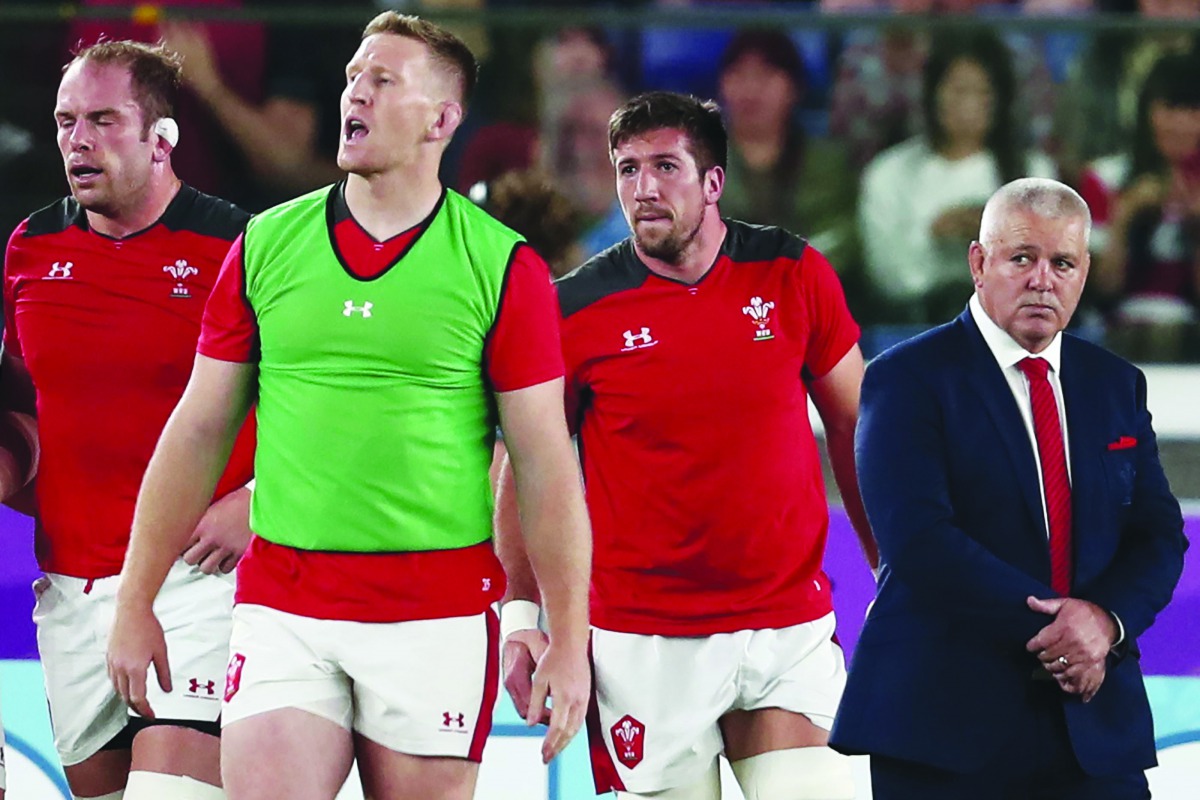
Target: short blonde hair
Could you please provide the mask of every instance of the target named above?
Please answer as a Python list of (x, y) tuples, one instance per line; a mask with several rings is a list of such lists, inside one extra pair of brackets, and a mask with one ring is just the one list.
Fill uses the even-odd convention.
[(433, 23), (412, 15), (401, 14), (395, 11), (384, 11), (370, 21), (363, 32), (362, 39), (377, 34), (392, 34), (420, 41), (427, 46), (434, 61), (458, 80), (461, 103), (466, 107), (474, 90), (478, 74), (478, 64), (469, 47), (455, 34)]

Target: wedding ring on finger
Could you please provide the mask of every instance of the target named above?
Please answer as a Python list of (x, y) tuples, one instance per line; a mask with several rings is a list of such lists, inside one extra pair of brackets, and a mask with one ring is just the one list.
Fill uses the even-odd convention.
[(1064, 655), (1060, 655), (1057, 659), (1058, 664), (1065, 668), (1069, 666), (1069, 662), (1068, 658)]

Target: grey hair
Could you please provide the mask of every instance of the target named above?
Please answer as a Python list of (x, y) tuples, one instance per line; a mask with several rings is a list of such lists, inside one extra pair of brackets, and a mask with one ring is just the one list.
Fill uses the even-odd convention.
[(1052, 179), (1031, 177), (1017, 179), (1006, 184), (994, 193), (985, 205), (980, 226), (979, 239), (981, 243), (987, 241), (1000, 213), (1013, 210), (1026, 210), (1040, 217), (1051, 219), (1078, 218), (1084, 221), (1085, 246), (1089, 241), (1092, 222), (1090, 211), (1085, 201), (1075, 190), (1065, 184)]

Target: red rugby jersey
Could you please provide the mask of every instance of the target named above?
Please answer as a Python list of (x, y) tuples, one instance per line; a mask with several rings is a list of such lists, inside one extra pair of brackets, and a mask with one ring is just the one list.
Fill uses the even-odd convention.
[(592, 585), (592, 623), (601, 628), (643, 634), (697, 636), (743, 629), (778, 628), (816, 619), (831, 611), (830, 586), (822, 570), (828, 515), (819, 456), (809, 421), (805, 380), (826, 375), (856, 343), (860, 331), (849, 313), (839, 281), (825, 258), (802, 240), (782, 230), (726, 221), (729, 230), (715, 264), (699, 283), (688, 285), (658, 276), (645, 266), (628, 240), (604, 252), (558, 283), (567, 371), (568, 413), (578, 434), (595, 545)]
[[(137, 493), (153, 449), (190, 376), (204, 305), (229, 246), (244, 227), (249, 215), (236, 207), (184, 185), (155, 225), (119, 241), (90, 230), (84, 210), (68, 197), (28, 217), (10, 237), (4, 263), (5, 348), (24, 359), (35, 385), (42, 453), (37, 481), (39, 516), (36, 533), (38, 562), (44, 571), (95, 579), (117, 574), (123, 564)], [(254, 426), (247, 422), (216, 493), (218, 497), (245, 483), (252, 475)]]

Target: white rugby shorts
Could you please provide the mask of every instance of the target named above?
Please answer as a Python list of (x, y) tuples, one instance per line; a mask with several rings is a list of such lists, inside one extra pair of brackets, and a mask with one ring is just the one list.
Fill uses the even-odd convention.
[(781, 629), (746, 630), (703, 637), (669, 637), (624, 633), (593, 628), (591, 642), (594, 674), (593, 699), (587, 720), (594, 778), (598, 794), (617, 789), (641, 794), (689, 785), (701, 779), (724, 748), (718, 722), (729, 711), (779, 708), (805, 715), (817, 726), (829, 731), (847, 678), (842, 650), (833, 640), (836, 621), (832, 612), (820, 619)]
[[(64, 766), (76, 765), (93, 755), (125, 728), (133, 714), (114, 689), (107, 673), (106, 650), (115, 611), (119, 576), (90, 580), (48, 573), (33, 584), (37, 602), (34, 615), (56, 749)], [(153, 606), (165, 635), (173, 687), (169, 694), (161, 691), (152, 665), (147, 675), (147, 699), (158, 720), (217, 721), (221, 712), (221, 692), (228, 655), (234, 584), (233, 575), (207, 575), (179, 560), (172, 567)]]
[(391, 750), (412, 755), (458, 757), (480, 762), (490, 727), (499, 684), (498, 619), (491, 609), (479, 615), (386, 623), (314, 619), (254, 604), (238, 604), (234, 612), (234, 624), (224, 696), (223, 725), (229, 726), (254, 715), (285, 708), (299, 708), (359, 733)]

